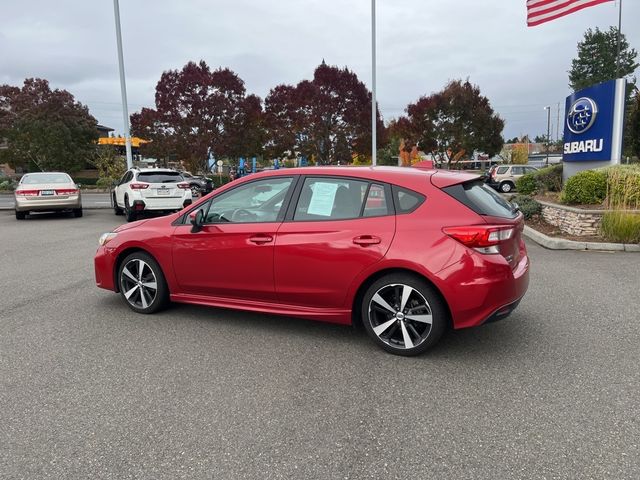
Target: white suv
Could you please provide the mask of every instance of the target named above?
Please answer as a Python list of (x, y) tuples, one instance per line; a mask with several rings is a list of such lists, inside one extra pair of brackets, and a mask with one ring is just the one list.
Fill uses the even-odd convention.
[(192, 203), (192, 195), (190, 186), (178, 171), (168, 169), (146, 168), (132, 168), (126, 172), (115, 186), (111, 196), (111, 201), (116, 215), (126, 214), (127, 221), (135, 221), (139, 214), (145, 211), (175, 211), (179, 210)]

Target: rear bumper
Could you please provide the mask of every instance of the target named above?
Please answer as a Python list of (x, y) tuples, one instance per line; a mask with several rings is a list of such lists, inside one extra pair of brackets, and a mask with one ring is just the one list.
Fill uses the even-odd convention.
[(45, 211), (64, 210), (82, 208), (81, 197), (80, 195), (71, 195), (73, 196), (56, 197), (58, 196), (46, 197), (15, 197), (15, 210), (19, 212), (38, 211)]
[[(529, 283), (529, 258), (524, 250), (516, 267), (512, 269), (505, 261), (497, 256), (477, 254), (478, 258), (476, 262), (466, 261), (459, 262), (446, 268), (437, 275), (441, 281), (439, 286), (449, 306), (452, 318), (453, 329), (468, 328), (495, 321), (505, 318), (512, 313), (526, 293)], [(475, 280), (469, 282), (470, 277)]]
[(132, 206), (134, 210), (139, 211), (175, 211), (180, 210), (191, 204), (193, 200), (181, 198), (165, 199), (161, 199), (161, 201), (154, 199), (134, 200)]

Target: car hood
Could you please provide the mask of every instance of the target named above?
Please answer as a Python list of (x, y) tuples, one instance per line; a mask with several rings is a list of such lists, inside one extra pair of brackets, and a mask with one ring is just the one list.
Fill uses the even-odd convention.
[(144, 219), (133, 222), (124, 224), (114, 229), (114, 232), (120, 232), (135, 228), (149, 221), (151, 219)]

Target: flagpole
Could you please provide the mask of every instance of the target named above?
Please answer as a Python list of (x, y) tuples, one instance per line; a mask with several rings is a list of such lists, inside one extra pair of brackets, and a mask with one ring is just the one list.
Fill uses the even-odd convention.
[(619, 16), (618, 31), (617, 46), (616, 69), (616, 78), (619, 78), (620, 74), (620, 65), (621, 43), (621, 31), (622, 9), (622, 0), (618, 0), (619, 8)]

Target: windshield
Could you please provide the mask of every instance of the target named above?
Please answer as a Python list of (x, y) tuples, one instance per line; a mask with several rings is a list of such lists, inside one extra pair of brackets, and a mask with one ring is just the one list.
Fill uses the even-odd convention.
[(182, 175), (177, 172), (142, 172), (138, 174), (137, 180), (142, 182), (153, 183), (177, 183), (182, 181), (183, 179)]
[(72, 179), (67, 174), (61, 173), (33, 173), (31, 174), (27, 174), (23, 176), (20, 183), (25, 185), (42, 184), (56, 184), (73, 183)]

